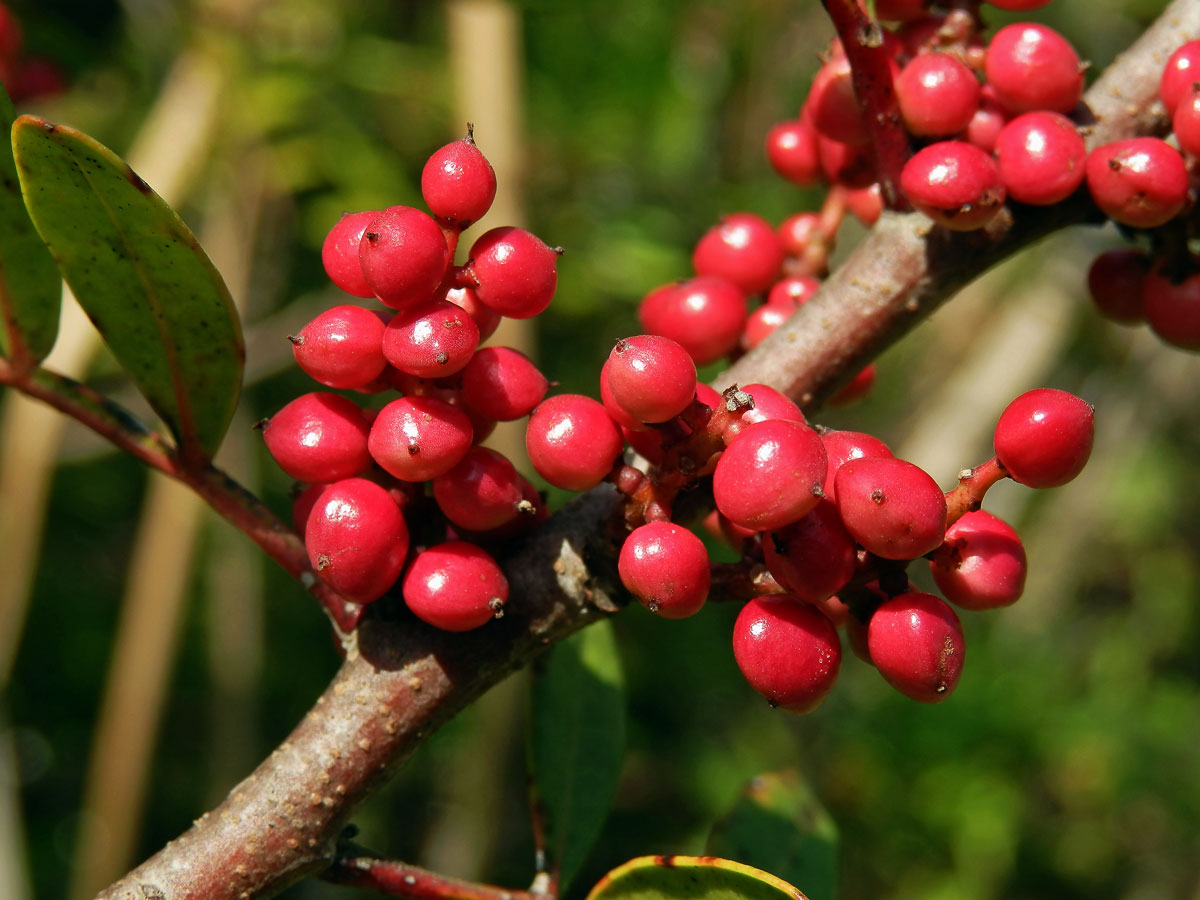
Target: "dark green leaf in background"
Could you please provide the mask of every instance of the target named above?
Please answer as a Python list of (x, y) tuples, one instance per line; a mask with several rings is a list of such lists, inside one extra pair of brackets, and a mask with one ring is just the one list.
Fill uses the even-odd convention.
[[(61, 300), (61, 279), (57, 268), (29, 217), (23, 198), (10, 145), (5, 144), (0, 151), (0, 355), (10, 359), (20, 368), (30, 367), (41, 361), (49, 352), (56, 338)], [(15, 112), (7, 94), (0, 85), (0, 121), (6, 134), (13, 125)]]
[(601, 879), (588, 895), (587, 900), (808, 900), (802, 891), (771, 873), (737, 862), (716, 857), (648, 856), (634, 859), (611, 871)]
[(219, 445), (230, 421), (239, 395), (244, 353), (241, 330), (234, 305), (222, 278), (179, 216), (119, 157), (84, 133), (24, 115), (13, 126), (13, 148), (28, 211), (70, 287), (115, 356), (175, 436), (185, 459), (206, 462)]
[(608, 812), (619, 778), (625, 746), (624, 680), (611, 622), (600, 620), (551, 650), (534, 673), (529, 751), (536, 794), (545, 818), (548, 863), (558, 871), (560, 890), (564, 890), (585, 859)]
[(836, 825), (803, 779), (794, 770), (762, 774), (754, 778), (731, 810), (710, 834), (707, 851), (715, 855), (731, 858), (771, 872), (803, 888), (812, 900), (833, 900), (836, 894), (838, 833)]

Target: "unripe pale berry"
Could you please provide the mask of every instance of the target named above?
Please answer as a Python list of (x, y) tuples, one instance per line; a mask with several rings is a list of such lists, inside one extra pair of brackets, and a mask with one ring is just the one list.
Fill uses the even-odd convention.
[(1000, 462), (1015, 481), (1034, 488), (1056, 487), (1069, 482), (1079, 474), (1089, 458), (1093, 440), (1093, 408), (1079, 397), (1061, 390), (1042, 388), (1024, 393), (1012, 401), (1001, 414), (995, 428), (994, 445)]
[(381, 213), (378, 209), (344, 214), (328, 233), (322, 247), (322, 262), (328, 276), (342, 290), (356, 297), (374, 297), (374, 291), (366, 279), (359, 261), (359, 252), (362, 235), (369, 223)]
[(637, 423), (660, 423), (670, 420), (685, 410), (695, 396), (696, 368), (692, 358), (682, 346), (670, 339), (655, 335), (637, 335), (617, 341), (601, 371), (602, 388), (607, 381), (607, 389), (614, 403)]
[(868, 648), (871, 661), (889, 684), (910, 698), (925, 703), (937, 703), (946, 699), (956, 687), (963, 667), (965, 644), (961, 625), (952, 608), (937, 596), (914, 591), (898, 595), (884, 602), (873, 614), (868, 625)]
[(1143, 137), (1117, 141), (1092, 150), (1086, 161), (1086, 177), (1089, 190), (1095, 202), (1106, 215), (1120, 223), (1138, 228), (1150, 228), (1165, 224), (1183, 210), (1188, 198), (1188, 178), (1185, 164), (1180, 153), (1160, 138)]
[(536, 236), (526, 230), (509, 226), (492, 229), (480, 236), (471, 247), (467, 270), (477, 282), (476, 292), (480, 301), (500, 315), (519, 319), (530, 318), (543, 312), (551, 302), (557, 285), (557, 263), (559, 252), (549, 247)]
[(930, 562), (931, 572), (938, 588), (948, 600), (965, 609), (978, 610), (992, 609), (1010, 605), (1021, 597), (1027, 573), (1027, 562), (1024, 547), (1015, 530), (1001, 519), (983, 510), (966, 512), (947, 530), (944, 545)]
[(496, 177), (491, 165), (478, 148), (469, 132), (467, 137), (442, 147), (430, 156), (422, 171), (421, 188), (426, 205), (435, 216), (465, 226), (481, 218), (491, 206), (496, 192)]
[(461, 374), (463, 404), (494, 421), (513, 421), (529, 414), (543, 399), (548, 388), (548, 380), (527, 356), (514, 349), (506, 347), (485, 347), (478, 350)]
[(692, 262), (698, 275), (723, 278), (732, 282), (748, 295), (765, 291), (778, 279), (783, 260), (783, 252), (772, 226), (763, 218), (753, 213), (741, 212), (726, 216), (700, 239), (693, 253)]
[(381, 409), (371, 427), (368, 444), (371, 455), (380, 466), (400, 480), (410, 482), (426, 481), (450, 470), (463, 458), (472, 445), (474, 435), (471, 423), (463, 411), (440, 399), (430, 396), (411, 396), (397, 399)]
[(716, 507), (734, 523), (755, 530), (773, 530), (800, 519), (814, 508), (820, 498), (827, 462), (824, 448), (818, 435), (808, 426), (798, 422), (775, 419), (755, 423), (743, 428), (721, 455), (714, 472), (713, 489)]
[(374, 312), (358, 306), (339, 305), (327, 309), (310, 322), (295, 336), (290, 338), (294, 357), (300, 368), (320, 383), (336, 389), (352, 389), (364, 386), (379, 376), (387, 363), (380, 348), (385, 326), (382, 319)]
[(468, 364), (478, 345), (480, 338), (479, 331), (473, 319), (462, 307), (445, 300), (435, 299), (400, 311), (389, 321), (382, 338), (382, 352), (388, 362), (402, 372), (421, 378), (438, 378), (456, 374)]
[(507, 580), (493, 557), (476, 545), (461, 541), (449, 541), (428, 548), (418, 554), (404, 575), (401, 587), (406, 605), (420, 620), (445, 631), (461, 632), (475, 629), (500, 616), (508, 599), (509, 588)]
[(397, 579), (402, 571), (409, 544), (408, 530), (401, 510), (386, 490), (373, 482), (360, 478), (350, 478), (330, 484), (319, 496), (307, 519), (305, 534), (305, 544), (311, 565), (318, 576), (340, 594), (358, 603), (369, 603), (381, 597)]
[(383, 211), (369, 223), (363, 234), (359, 249), (359, 261), (366, 280), (374, 292), (386, 305), (398, 309), (416, 305), (428, 300), (441, 281), (451, 260), (448, 246), (440, 227), (432, 218), (422, 211), (407, 206), (393, 206)]
[(736, 619), (733, 632), (733, 651), (738, 667), (753, 689), (774, 705), (800, 714), (816, 709), (833, 687), (841, 663), (841, 647), (835, 626), (817, 608), (789, 595), (777, 595), (755, 597), (745, 605)]
[(660, 521), (642, 525), (629, 534), (623, 543), (618, 562), (619, 575), (624, 586), (650, 611), (665, 618), (674, 619), (688, 617), (698, 612), (706, 600), (710, 584), (710, 562), (703, 543), (692, 531), (673, 523)]
[(887, 457), (865, 457), (847, 461), (838, 470), (835, 481), (837, 506), (848, 531), (868, 551), (886, 559), (913, 559), (931, 551), (941, 543), (944, 535), (946, 514), (945, 495), (929, 475), (917, 466), (904, 460)]
[(565, 394), (545, 399), (532, 413), (526, 431), (526, 446), (531, 463), (537, 472), (551, 484), (568, 490), (581, 491), (592, 488), (605, 479), (624, 446), (621, 433), (600, 402), (586, 396)]
[(261, 431), (267, 448), (282, 470), (296, 480), (306, 482), (331, 482), (357, 475), (370, 467), (371, 459), (367, 448), (368, 426), (361, 409), (349, 399), (336, 394), (319, 392), (301, 395), (287, 404), (269, 420)]

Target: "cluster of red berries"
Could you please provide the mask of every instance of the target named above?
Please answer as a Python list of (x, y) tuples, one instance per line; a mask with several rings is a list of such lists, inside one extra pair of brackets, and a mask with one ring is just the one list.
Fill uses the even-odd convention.
[(1094, 164), (1096, 182), (1109, 185), (1108, 206), (1096, 199), (1107, 214), (1123, 226), (1130, 237), (1148, 245), (1149, 249), (1133, 247), (1110, 250), (1098, 256), (1088, 272), (1089, 291), (1099, 312), (1107, 318), (1126, 325), (1145, 322), (1164, 342), (1187, 350), (1200, 351), (1200, 262), (1188, 251), (1188, 242), (1197, 236), (1192, 216), (1194, 205), (1188, 173), (1200, 158), (1200, 41), (1191, 41), (1178, 48), (1170, 57), (1161, 76), (1159, 96), (1171, 118), (1175, 140), (1182, 154), (1167, 143), (1154, 138), (1141, 138), (1109, 145), (1110, 153), (1093, 164), (1089, 156), (1089, 179)]
[(54, 62), (43, 57), (26, 55), (24, 48), (24, 35), (19, 21), (7, 4), (0, 3), (0, 82), (14, 102), (20, 102), (34, 98), (57, 94), (65, 89), (66, 81), (62, 72)]

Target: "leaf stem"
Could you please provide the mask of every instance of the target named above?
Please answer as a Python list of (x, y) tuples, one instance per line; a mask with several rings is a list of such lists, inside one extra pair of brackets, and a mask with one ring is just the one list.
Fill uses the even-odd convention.
[(321, 876), (324, 880), (341, 885), (355, 887), (409, 900), (542, 900), (530, 891), (506, 889), (496, 886), (457, 879), (401, 862), (362, 855), (338, 858)]

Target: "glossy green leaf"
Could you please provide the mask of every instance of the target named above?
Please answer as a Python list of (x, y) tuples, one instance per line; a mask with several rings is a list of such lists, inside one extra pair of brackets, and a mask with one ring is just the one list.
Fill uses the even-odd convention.
[(742, 863), (716, 857), (662, 856), (648, 856), (634, 859), (610, 871), (592, 889), (586, 900), (808, 900), (805, 894), (793, 885), (770, 873)]
[(244, 355), (240, 325), (231, 297), (218, 272), (180, 217), (119, 157), (84, 133), (24, 115), (13, 126), (13, 143), (17, 168), (29, 213), (69, 285), (114, 355), (176, 437), (183, 457), (194, 463), (209, 459), (226, 431), (238, 399)]
[[(24, 202), (10, 144), (0, 149), (0, 354), (21, 367), (30, 367), (41, 361), (49, 352), (56, 338), (61, 304), (61, 280), (57, 267), (30, 219)], [(6, 134), (14, 124), (15, 112), (7, 94), (0, 85), (0, 121)]]
[(625, 745), (624, 679), (611, 622), (601, 620), (551, 649), (534, 672), (529, 751), (535, 794), (544, 817), (548, 862), (558, 873), (560, 888), (565, 888), (579, 869), (596, 838), (610, 806), (620, 774)]
[(763, 774), (753, 779), (731, 810), (712, 831), (706, 848), (710, 853), (731, 858), (768, 870), (789, 881), (803, 886), (812, 900), (831, 900), (836, 895), (838, 832), (835, 823), (817, 799), (808, 784), (794, 771)]

